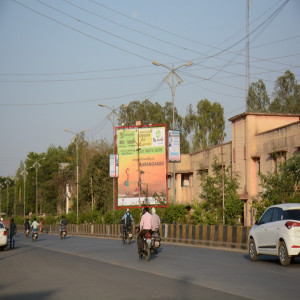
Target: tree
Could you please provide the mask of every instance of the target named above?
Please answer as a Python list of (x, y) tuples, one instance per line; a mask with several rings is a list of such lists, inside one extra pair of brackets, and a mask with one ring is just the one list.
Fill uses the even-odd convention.
[(294, 74), (288, 70), (287, 70), (283, 76), (279, 77), (276, 81), (274, 90), (273, 95), (274, 100), (270, 103), (270, 112), (281, 113), (300, 113), (300, 85), (298, 85)]
[(199, 101), (197, 105), (197, 110), (195, 113), (193, 110), (192, 105), (189, 105), (187, 112), (187, 115), (185, 119), (185, 130), (193, 135), (192, 137), (193, 145), (193, 151), (203, 150), (210, 147), (220, 144), (225, 135), (224, 130), (225, 128), (224, 111), (222, 107), (219, 103), (215, 103), (211, 104), (210, 100), (204, 99)]
[[(135, 125), (135, 121), (141, 121), (142, 125), (157, 124), (167, 124), (167, 129), (172, 129), (173, 116), (172, 107), (172, 103), (168, 102), (165, 103), (165, 106), (162, 106), (158, 103), (153, 103), (146, 99), (142, 102), (138, 101), (133, 101), (129, 103), (126, 107), (121, 107), (118, 120), (119, 125), (124, 123), (124, 126), (130, 126)], [(183, 153), (189, 153), (189, 144), (186, 138), (184, 128), (184, 120), (178, 113), (176, 108), (174, 108), (174, 117), (175, 129), (181, 131), (180, 144), (182, 154)]]
[(200, 205), (200, 210), (197, 211), (195, 217), (198, 215), (198, 222), (210, 225), (222, 224), (223, 218), (223, 175), (224, 177), (224, 189), (225, 223), (229, 225), (234, 225), (239, 223), (243, 213), (243, 202), (239, 199), (238, 192), (239, 183), (237, 175), (232, 176), (231, 173), (230, 166), (223, 170), (225, 175), (222, 174), (222, 169), (218, 162), (217, 158), (215, 158), (212, 167), (212, 175), (207, 175), (201, 177), (201, 182), (202, 192), (201, 197), (203, 201)]
[(95, 202), (95, 209), (99, 210), (104, 208), (104, 212), (111, 210), (113, 206), (112, 199), (113, 199), (112, 186), (113, 180), (108, 176), (109, 172), (109, 157), (108, 153), (97, 153), (92, 158), (86, 172), (83, 176), (80, 182), (81, 190), (80, 197), (80, 201), (81, 210), (87, 208), (91, 209), (92, 195)]
[(269, 111), (270, 99), (267, 93), (265, 83), (260, 79), (257, 83), (252, 83), (249, 87), (247, 99), (247, 112), (267, 112)]
[(272, 205), (283, 203), (296, 202), (300, 202), (300, 154), (298, 153), (290, 158), (285, 162), (280, 165), (278, 172), (272, 173), (268, 172), (267, 174), (259, 174), (260, 180), (260, 184), (264, 190), (260, 194), (261, 199), (253, 204), (257, 211), (256, 216), (258, 219), (262, 214), (266, 208)]

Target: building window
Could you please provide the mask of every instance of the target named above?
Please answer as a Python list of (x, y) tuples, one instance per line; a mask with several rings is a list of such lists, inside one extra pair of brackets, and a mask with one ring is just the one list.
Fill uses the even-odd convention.
[(192, 174), (188, 173), (186, 174), (181, 174), (181, 187), (188, 187), (192, 186)]
[(275, 174), (277, 172), (280, 165), (281, 164), (285, 162), (286, 162), (286, 151), (282, 151), (282, 152), (273, 153), (272, 156), (274, 166), (274, 170)]

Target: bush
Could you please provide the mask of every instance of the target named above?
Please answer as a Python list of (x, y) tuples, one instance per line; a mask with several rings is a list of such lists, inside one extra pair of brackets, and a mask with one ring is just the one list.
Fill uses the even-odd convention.
[(43, 220), (43, 225), (55, 225), (56, 223), (56, 217), (52, 215), (50, 215), (46, 216)]
[[(77, 224), (77, 215), (75, 211), (72, 211), (66, 215), (66, 219), (68, 222), (68, 224)], [(62, 218), (60, 215), (60, 217), (58, 221), (59, 221), (58, 224)]]
[(188, 210), (186, 206), (184, 205), (170, 205), (169, 207), (165, 208), (164, 209), (163, 216), (162, 214), (161, 218), (162, 223), (170, 223), (168, 224), (177, 223), (185, 223), (186, 219), (186, 215), (188, 212)]
[(107, 212), (104, 216), (104, 224), (108, 224), (106, 225), (113, 224), (114, 222), (114, 218), (115, 220), (113, 212)]
[(14, 223), (18, 225), (24, 225), (25, 221), (23, 217), (19, 216), (15, 216), (17, 217), (14, 217)]

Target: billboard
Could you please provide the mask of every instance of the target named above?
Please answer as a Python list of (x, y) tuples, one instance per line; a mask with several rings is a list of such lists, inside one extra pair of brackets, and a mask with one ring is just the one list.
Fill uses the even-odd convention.
[(119, 168), (118, 155), (112, 154), (110, 154), (109, 157), (109, 176), (112, 177), (118, 177)]
[(169, 162), (180, 162), (181, 158), (180, 157), (180, 131), (178, 130), (169, 130), (168, 135), (169, 154)]
[(116, 127), (116, 141), (117, 153), (119, 157), (119, 175), (118, 180), (117, 207), (132, 206), (143, 206), (148, 205), (167, 206), (167, 176), (166, 141), (166, 125), (150, 125), (148, 126)]

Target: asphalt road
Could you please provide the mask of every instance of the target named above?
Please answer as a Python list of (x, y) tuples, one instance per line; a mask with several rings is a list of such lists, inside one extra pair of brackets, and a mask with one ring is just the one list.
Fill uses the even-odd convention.
[(0, 252), (0, 300), (21, 299), (37, 299), (41, 300), (56, 299), (82, 299), (86, 300), (95, 299), (231, 299), (299, 299), (300, 291), (299, 277), (300, 273), (300, 258), (296, 259), (293, 264), (288, 267), (281, 267), (277, 258), (263, 256), (259, 261), (254, 263), (250, 261), (246, 252), (231, 251), (207, 248), (163, 244), (157, 256), (152, 256), (150, 261), (138, 260), (136, 241), (129, 245), (122, 245), (121, 240), (107, 239), (100, 239), (68, 236), (66, 240), (61, 240), (59, 236), (45, 235), (40, 235), (38, 241), (33, 243), (30, 238), (26, 239), (23, 234), (19, 233), (16, 239), (16, 249)]

